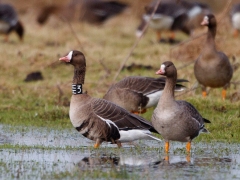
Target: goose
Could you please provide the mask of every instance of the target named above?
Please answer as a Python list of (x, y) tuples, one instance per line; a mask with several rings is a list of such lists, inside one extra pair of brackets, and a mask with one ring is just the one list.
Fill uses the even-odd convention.
[(69, 52), (66, 56), (61, 57), (59, 60), (70, 64), (74, 66), (74, 74), (72, 84), (72, 96), (71, 98), (69, 114), (72, 125), (85, 137), (96, 142), (95, 143), (94, 148), (98, 148), (103, 141), (110, 142), (119, 146), (117, 147), (121, 147), (121, 143), (126, 142), (130, 142), (136, 140), (143, 139), (147, 139), (161, 141), (160, 139), (151, 135), (151, 131), (157, 133), (150, 122), (141, 117), (131, 113), (124, 109), (104, 99), (100, 99), (92, 97), (86, 93), (83, 93), (83, 87), (85, 78), (86, 68), (86, 62), (84, 54), (82, 52), (75, 50)]
[[(103, 98), (116, 104), (133, 113), (138, 114), (142, 114), (146, 112), (146, 109), (157, 105), (160, 96), (165, 85), (165, 79), (164, 77), (156, 78), (149, 77), (135, 76), (129, 76), (112, 85), (111, 86), (106, 93)], [(176, 84), (175, 91), (183, 91), (186, 87), (180, 84)], [(187, 82), (187, 80), (183, 79), (178, 79), (177, 81), (178, 83), (183, 82)]]
[(115, 16), (123, 12), (128, 6), (127, 4), (122, 2), (111, 0), (112, 1), (94, 0), (73, 0), (72, 3), (75, 7), (74, 2), (80, 3), (78, 2), (82, 3), (82, 8), (83, 10), (81, 14), (80, 15), (80, 19), (81, 21), (85, 21), (89, 23), (96, 24), (101, 24), (103, 23), (110, 18)]
[(209, 14), (203, 18), (201, 25), (209, 27), (208, 28), (208, 29), (206, 41), (203, 49), (200, 55), (195, 62), (194, 67), (194, 73), (197, 80), (202, 86), (202, 96), (205, 97), (207, 96), (206, 87), (214, 88), (218, 88), (223, 87), (222, 94), (222, 99), (226, 99), (226, 90), (230, 83), (233, 73), (233, 69), (231, 65), (227, 56), (221, 51), (217, 51), (215, 45), (215, 39), (217, 27), (217, 24), (215, 16), (213, 14)]
[(100, 0), (71, 0), (67, 7), (62, 6), (54, 5), (43, 7), (39, 14), (37, 18), (37, 22), (40, 24), (44, 24), (48, 19), (50, 15), (54, 13), (60, 15), (66, 19), (71, 20), (76, 16), (75, 14), (79, 15), (79, 20), (82, 22), (86, 22), (90, 24), (95, 24), (99, 25), (104, 23), (107, 20), (123, 12), (128, 6), (128, 4), (122, 2), (111, 0), (106, 1)]
[(188, 18), (186, 25), (189, 29), (191, 33), (192, 36), (194, 31), (194, 30), (202, 26), (200, 24), (204, 16), (211, 13), (212, 11), (208, 5), (204, 3), (197, 2), (193, 2), (181, 0), (179, 3), (182, 6), (186, 9)]
[[(192, 2), (183, 0), (179, 1), (175, 0), (165, 0), (161, 2), (149, 24), (150, 28), (156, 29), (157, 35), (157, 39), (161, 41), (161, 31), (168, 30), (172, 33), (170, 33), (169, 43), (174, 42), (174, 31), (179, 30), (183, 32), (187, 35), (192, 35), (195, 29), (200, 27), (200, 22), (205, 15), (211, 13), (211, 10), (207, 4), (198, 2)], [(146, 13), (143, 15), (142, 20), (136, 31), (136, 36), (139, 37), (143, 34), (143, 30), (149, 20), (154, 9), (157, 1), (154, 1), (148, 5), (145, 9)]]
[(234, 28), (233, 36), (236, 37), (238, 36), (240, 29), (240, 3), (237, 3), (233, 5), (230, 11), (230, 19), (232, 24), (233, 30)]
[(169, 1), (164, 1), (160, 3), (156, 10), (152, 18), (151, 16), (154, 11), (156, 5), (155, 1), (146, 6), (145, 9), (145, 13), (143, 14), (141, 22), (138, 27), (136, 31), (136, 36), (139, 37), (143, 35), (143, 31), (145, 26), (149, 21), (149, 27), (155, 30), (157, 34), (157, 40), (161, 42), (165, 42), (163, 41), (165, 40), (161, 39), (161, 34), (164, 30), (166, 32), (170, 32), (169, 40), (167, 40), (171, 43), (174, 43), (175, 35), (174, 36), (174, 31), (180, 30), (181, 31), (188, 35), (190, 35), (190, 31), (187, 27), (186, 25), (188, 18), (187, 12), (186, 9), (179, 4), (175, 2)]
[(24, 33), (24, 28), (22, 24), (18, 18), (17, 14), (13, 6), (9, 4), (1, 4), (0, 2), (0, 33), (4, 34), (6, 35), (5, 40), (6, 41), (8, 41), (8, 35), (13, 31), (15, 31), (19, 37), (19, 38), (22, 42)]
[(202, 132), (208, 133), (208, 130), (204, 126), (204, 122), (210, 123), (210, 121), (202, 117), (193, 105), (186, 101), (180, 100), (176, 101), (174, 97), (174, 90), (177, 78), (177, 69), (171, 61), (167, 61), (162, 63), (159, 70), (155, 74), (160, 75), (166, 76), (166, 83), (162, 95), (159, 100), (158, 104), (154, 111), (151, 119), (153, 126), (161, 135), (165, 141), (165, 152), (168, 153), (169, 151), (169, 141), (174, 141), (187, 142), (186, 149), (189, 154), (191, 147), (191, 141), (196, 137)]

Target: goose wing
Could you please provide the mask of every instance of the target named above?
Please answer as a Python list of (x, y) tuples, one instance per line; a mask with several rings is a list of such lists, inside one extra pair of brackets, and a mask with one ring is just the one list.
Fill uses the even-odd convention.
[(93, 111), (96, 115), (102, 119), (109, 120), (113, 122), (120, 130), (129, 129), (144, 129), (149, 130), (153, 132), (156, 132), (156, 130), (155, 130), (150, 122), (141, 117), (128, 112), (128, 111), (104, 99), (94, 99), (94, 100), (92, 103), (92, 107)]
[(180, 106), (184, 106), (184, 107), (188, 113), (190, 113), (191, 116), (202, 125), (202, 124), (207, 123), (211, 123), (210, 121), (202, 117), (197, 110), (193, 105), (185, 101), (177, 101), (177, 102)]

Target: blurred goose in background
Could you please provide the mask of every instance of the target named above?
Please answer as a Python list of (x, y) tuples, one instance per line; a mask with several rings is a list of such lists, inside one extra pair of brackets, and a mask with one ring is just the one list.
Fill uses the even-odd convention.
[(67, 55), (59, 59), (60, 60), (72, 64), (74, 67), (74, 73), (72, 85), (72, 96), (70, 106), (70, 112), (69, 110), (70, 119), (74, 127), (85, 137), (96, 142), (95, 143), (94, 148), (98, 148), (103, 141), (112, 142), (110, 143), (117, 144), (120, 148), (122, 142), (130, 142), (135, 140), (144, 139), (156, 140), (161, 141), (161, 140), (151, 135), (151, 131), (157, 133), (157, 131), (153, 128), (152, 124), (141, 117), (131, 113), (124, 109), (104, 99), (94, 98), (87, 94), (83, 92), (83, 86), (85, 77), (86, 67), (86, 63), (85, 56), (79, 51), (73, 50), (75, 51), (70, 51)]
[(170, 35), (168, 41), (168, 42), (173, 43), (175, 42), (175, 36), (174, 31), (181, 31), (187, 34), (188, 35), (190, 34), (190, 30), (186, 25), (188, 18), (187, 12), (185, 8), (180, 5), (179, 3), (172, 1), (164, 1), (160, 3), (155, 12), (155, 13), (151, 19), (151, 16), (158, 2), (154, 1), (145, 7), (145, 12), (142, 17), (142, 20), (136, 31), (136, 36), (139, 37), (143, 35), (143, 31), (145, 26), (149, 21), (149, 27), (155, 30), (157, 34), (157, 40), (161, 42), (165, 42), (164, 41), (161, 37), (161, 33), (164, 31), (169, 33)]
[(5, 40), (6, 41), (8, 41), (8, 35), (13, 31), (15, 31), (19, 37), (20, 40), (23, 40), (24, 30), (22, 23), (19, 20), (16, 12), (13, 6), (9, 4), (4, 4), (0, 3), (0, 33), (4, 34), (6, 35)]
[(235, 4), (233, 5), (231, 10), (230, 11), (230, 18), (232, 25), (232, 26), (234, 29), (233, 37), (234, 35), (234, 37), (238, 37), (238, 36), (240, 29), (240, 3)]
[[(146, 112), (146, 109), (157, 105), (160, 96), (161, 96), (163, 89), (165, 85), (165, 78), (162, 77), (158, 78), (145, 77), (137, 76), (129, 76), (118, 82), (112, 85), (104, 96), (103, 98), (116, 104), (133, 113), (137, 114), (141, 114)], [(186, 87), (180, 84), (176, 84), (175, 89), (175, 91), (183, 91)], [(187, 80), (183, 79), (178, 79), (177, 82), (179, 83), (184, 82), (188, 82)]]
[(226, 99), (226, 90), (230, 83), (233, 73), (233, 69), (231, 65), (227, 56), (221, 51), (217, 51), (216, 48), (215, 43), (215, 39), (217, 28), (217, 22), (215, 16), (212, 14), (208, 14), (210, 15), (205, 16), (201, 24), (201, 25), (206, 26), (208, 27), (207, 38), (203, 49), (200, 55), (195, 62), (194, 67), (194, 72), (195, 76), (198, 81), (202, 86), (202, 93), (203, 97), (207, 97), (206, 87), (214, 88), (218, 88), (223, 87), (222, 94), (222, 99)]
[(44, 24), (52, 13), (60, 14), (60, 17), (67, 18), (65, 19), (70, 20), (74, 19), (74, 17), (78, 16), (77, 18), (81, 21), (90, 23), (91, 24), (101, 24), (103, 23), (110, 18), (115, 16), (119, 14), (125, 10), (128, 6), (127, 4), (112, 0), (113, 1), (93, 0), (72, 0), (68, 5), (68, 7), (58, 6), (47, 6), (43, 8), (37, 18), (37, 20), (40, 24)]
[(179, 3), (182, 6), (186, 9), (188, 17), (187, 24), (186, 26), (188, 27), (191, 33), (191, 35), (193, 34), (194, 30), (202, 26), (199, 24), (201, 23), (204, 16), (211, 13), (212, 11), (208, 5), (204, 3), (180, 0)]
[(106, 20), (121, 13), (128, 5), (127, 4), (112, 0), (113, 1), (94, 0), (72, 0), (72, 1), (69, 6), (70, 7), (74, 8), (77, 4), (81, 4), (81, 9), (82, 11), (80, 13), (80, 21), (85, 21), (89, 23), (98, 24), (104, 23)]
[(154, 15), (150, 21), (151, 15), (153, 12), (156, 5), (156, 1), (154, 1), (145, 7), (145, 13), (142, 17), (142, 20), (136, 31), (136, 36), (138, 37), (142, 36), (144, 27), (150, 20), (149, 27), (156, 30), (157, 34), (157, 40), (164, 42), (161, 38), (161, 32), (166, 31), (170, 32), (170, 34), (168, 42), (174, 42), (175, 35), (174, 32), (177, 31), (181, 31), (188, 35), (191, 35), (195, 29), (200, 27), (200, 23), (203, 17), (211, 12), (211, 11), (208, 5), (203, 3), (195, 2), (180, 0), (163, 0), (158, 7)]
[(191, 149), (191, 141), (196, 137), (202, 132), (209, 132), (204, 126), (204, 122), (209, 123), (210, 121), (202, 117), (192, 104), (185, 101), (180, 100), (176, 101), (174, 97), (174, 90), (176, 85), (177, 75), (177, 70), (174, 65), (171, 61), (165, 61), (160, 67), (156, 74), (166, 76), (166, 84), (163, 91), (162, 95), (159, 100), (157, 107), (156, 107), (152, 116), (152, 123), (155, 129), (161, 134), (165, 141), (165, 152), (168, 153), (169, 149), (169, 141), (174, 141), (187, 142), (186, 149), (189, 153)]

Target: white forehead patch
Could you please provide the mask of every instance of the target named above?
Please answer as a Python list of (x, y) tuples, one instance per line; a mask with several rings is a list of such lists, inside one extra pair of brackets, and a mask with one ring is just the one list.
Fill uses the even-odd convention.
[(72, 58), (73, 51), (70, 51), (67, 56), (67, 57), (69, 61), (70, 62)]
[(203, 18), (205, 19), (203, 20), (208, 22), (209, 20), (208, 16), (206, 16)]
[(160, 69), (164, 71), (166, 66), (163, 64), (160, 66)]

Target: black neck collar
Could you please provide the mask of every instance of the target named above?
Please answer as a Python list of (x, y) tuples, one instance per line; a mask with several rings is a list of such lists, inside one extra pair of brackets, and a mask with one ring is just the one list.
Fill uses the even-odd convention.
[(83, 93), (82, 90), (82, 84), (72, 84), (72, 93), (73, 95), (82, 94)]

